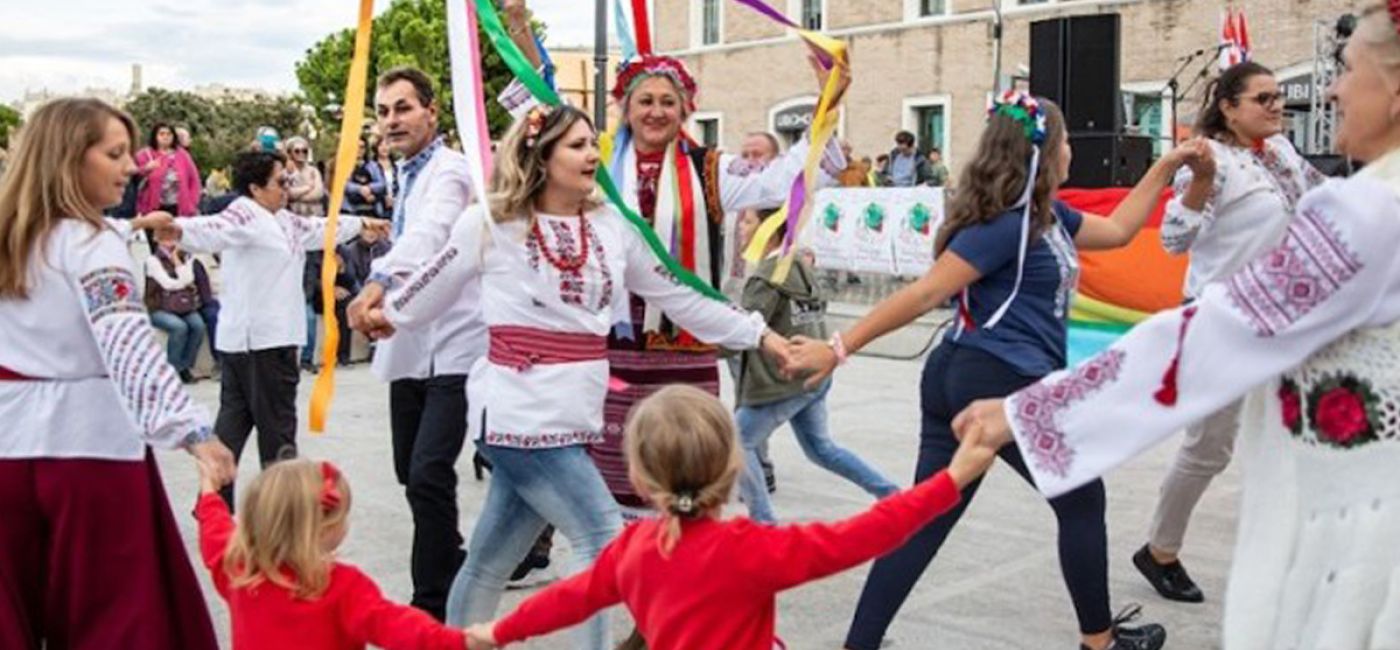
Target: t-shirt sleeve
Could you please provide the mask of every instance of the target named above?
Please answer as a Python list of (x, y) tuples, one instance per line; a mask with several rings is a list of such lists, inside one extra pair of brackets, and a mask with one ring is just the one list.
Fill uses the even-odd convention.
[(952, 236), (947, 249), (953, 252), (973, 266), (982, 276), (987, 276), (1006, 265), (1015, 263), (1018, 252), (1018, 241), (1020, 226), (1019, 218), (1008, 213), (986, 223), (971, 225), (960, 230)]
[(1076, 210), (1067, 204), (1060, 201), (1055, 201), (1053, 205), (1054, 210), (1058, 219), (1062, 223), (1069, 235), (1071, 240), (1076, 237), (1082, 225), (1084, 217), (1082, 213)]

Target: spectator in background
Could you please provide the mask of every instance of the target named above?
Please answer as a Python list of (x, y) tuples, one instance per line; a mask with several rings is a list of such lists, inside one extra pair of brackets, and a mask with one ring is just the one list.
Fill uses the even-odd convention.
[[(351, 299), (360, 291), (361, 284), (355, 277), (338, 248), (336, 254), (337, 272), (334, 291), (335, 309), (339, 333), (339, 340), (336, 352), (338, 365), (348, 365), (351, 347), (351, 332), (346, 315), (346, 308)], [(308, 262), (315, 258), (316, 275), (315, 281), (311, 283), (309, 297), (311, 308), (316, 316), (322, 316), (324, 307), (323, 296), (320, 283), (321, 255), (309, 255)], [(370, 231), (362, 231), (363, 234)]]
[(929, 167), (931, 176), (927, 184), (932, 187), (945, 187), (948, 183), (949, 175), (949, 171), (942, 159), (941, 150), (937, 147), (933, 147), (929, 149), (928, 158)]
[(221, 372), (221, 354), (218, 350), (216, 334), (220, 309), (220, 304), (214, 293), (209, 275), (204, 265), (199, 259), (195, 257), (193, 264), (195, 283), (199, 293), (200, 302), (199, 313), (204, 322), (209, 344), (209, 350), (214, 363), (213, 376), (218, 376)]
[(361, 216), (380, 216), (379, 204), (384, 185), (382, 178), (376, 178), (372, 163), (368, 138), (361, 138), (355, 166), (345, 187), (344, 196), (345, 212)]
[(933, 177), (928, 160), (917, 151), (915, 135), (908, 131), (901, 131), (895, 135), (896, 147), (890, 151), (886, 185), (896, 187), (912, 187), (927, 183)]
[(145, 299), (153, 326), (167, 334), (167, 359), (177, 372), (182, 382), (188, 384), (195, 381), (191, 372), (205, 337), (206, 325), (200, 313), (200, 292), (196, 282), (193, 257), (179, 248), (179, 230), (167, 227), (156, 231), (157, 252), (146, 259), (145, 267), (146, 281)]
[(173, 128), (167, 123), (159, 122), (151, 129), (147, 146), (137, 153), (136, 160), (140, 185), (136, 206), (137, 215), (159, 210), (178, 216), (189, 216), (197, 214), (199, 198), (202, 190), (200, 174), (187, 150), (180, 146)]
[(187, 151), (190, 150), (192, 142), (192, 135), (188, 128), (181, 126), (177, 126), (175, 129), (176, 141), (179, 147)]
[(309, 143), (304, 137), (296, 136), (287, 140), (285, 145), (289, 162), (287, 169), (290, 184), (288, 189), (289, 197), (288, 210), (301, 216), (324, 216), (324, 200), (326, 196), (326, 186), (321, 173), (311, 162), (311, 152)]
[(383, 188), (379, 195), (379, 218), (392, 219), (395, 198), (398, 192), (398, 169), (395, 164), (391, 148), (386, 138), (379, 137), (374, 140), (373, 150), (374, 154), (370, 166), (372, 173), (376, 173), (382, 178)]
[(363, 285), (370, 275), (372, 261), (386, 254), (390, 248), (390, 243), (381, 237), (377, 231), (364, 230), (358, 238), (340, 246), (338, 250), (344, 260), (344, 265), (351, 273), (358, 284)]
[(837, 177), (839, 186), (845, 188), (866, 186), (869, 178), (868, 169), (863, 162), (855, 158), (852, 153), (852, 147), (848, 141), (842, 140), (841, 147), (847, 162), (847, 166)]
[(877, 187), (884, 187), (890, 185), (889, 172), (889, 163), (890, 159), (888, 154), (880, 154), (877, 158), (872, 174)]

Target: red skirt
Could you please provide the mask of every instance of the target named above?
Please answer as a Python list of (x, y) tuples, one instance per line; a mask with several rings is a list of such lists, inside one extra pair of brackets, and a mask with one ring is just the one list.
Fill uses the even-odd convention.
[(0, 649), (86, 650), (136, 648), (155, 650), (217, 650), (216, 638), (201, 590), (174, 519), (153, 457), (149, 452), (143, 461), (123, 461), (88, 459), (0, 459), (0, 603)]

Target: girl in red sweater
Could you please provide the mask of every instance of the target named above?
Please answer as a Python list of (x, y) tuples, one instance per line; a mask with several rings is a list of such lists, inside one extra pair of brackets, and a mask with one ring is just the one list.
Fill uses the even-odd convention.
[(201, 465), (201, 494), (195, 513), (199, 523), (201, 555), (220, 595), (229, 603), (234, 650), (362, 650), (369, 644), (390, 650), (472, 650), (462, 630), (447, 628), (422, 611), (386, 600), (372, 580), (359, 569), (335, 560), (334, 553), (348, 532), (350, 485), (332, 463), (291, 459), (266, 468), (245, 492), (237, 525), (218, 493), (218, 486)]
[(898, 547), (919, 529), (958, 502), (960, 488), (985, 472), (994, 455), (965, 440), (947, 469), (908, 490), (885, 498), (863, 514), (835, 523), (770, 527), (742, 518), (723, 520), (719, 516), (744, 465), (731, 414), (715, 397), (693, 387), (677, 385), (662, 390), (638, 404), (624, 433), (631, 478), (639, 493), (649, 497), (660, 517), (631, 524), (604, 550), (590, 569), (537, 593), (500, 621), (471, 627), (467, 634), (475, 647), (490, 648), (507, 645), (579, 623), (605, 607), (625, 603), (648, 647), (653, 650), (772, 650), (775, 646), (775, 597), (777, 592), (854, 567)]

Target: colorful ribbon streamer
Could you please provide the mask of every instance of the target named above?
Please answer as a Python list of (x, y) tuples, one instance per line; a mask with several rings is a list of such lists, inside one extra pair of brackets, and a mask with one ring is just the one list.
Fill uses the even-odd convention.
[(334, 394), (335, 352), (339, 344), (339, 328), (335, 312), (335, 279), (338, 271), (335, 255), (338, 231), (338, 220), (346, 184), (354, 169), (363, 122), (369, 64), (370, 41), (373, 17), (373, 0), (361, 0), (352, 59), (347, 80), (342, 124), (336, 158), (335, 174), (332, 180), (327, 222), (323, 242), (321, 280), (324, 328), (322, 339), (323, 359), (322, 369), (315, 380), (310, 401), (309, 428), (312, 433), (324, 433), (329, 406)]
[(760, 260), (771, 239), (782, 224), (787, 224), (780, 258), (772, 276), (773, 281), (780, 284), (785, 281), (795, 257), (795, 242), (809, 217), (810, 207), (806, 198), (814, 192), (819, 172), (819, 163), (836, 129), (836, 113), (833, 109), (840, 78), (840, 68), (848, 66), (847, 50), (845, 43), (822, 34), (804, 29), (761, 0), (735, 0), (740, 3), (777, 22), (797, 30), (799, 35), (815, 53), (823, 67), (831, 71), (822, 90), (813, 122), (808, 151), (803, 170), (794, 181), (787, 203), (760, 226), (743, 256), (753, 263)]
[(482, 64), (477, 34), (477, 16), (469, 0), (445, 0), (448, 20), (448, 39), (455, 114), (464, 151), (474, 155), (467, 155), (469, 174), (478, 199), (485, 194), (492, 167), (491, 141), (484, 97)]
[[(548, 85), (509, 37), (491, 0), (474, 0), (478, 15), (490, 41), (506, 65), (538, 102), (557, 107), (563, 103), (556, 91)], [(728, 301), (722, 293), (683, 267), (673, 258), (649, 225), (624, 202), (611, 175), (605, 166), (599, 165), (596, 180), (606, 196), (630, 224), (637, 230), (653, 253), (663, 265), (678, 281), (710, 298), (721, 301)]]

